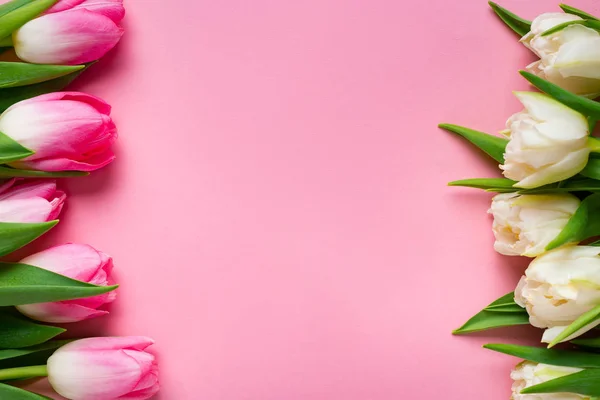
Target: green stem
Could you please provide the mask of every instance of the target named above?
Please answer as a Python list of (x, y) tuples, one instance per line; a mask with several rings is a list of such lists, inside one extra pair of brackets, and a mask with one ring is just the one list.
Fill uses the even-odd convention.
[(13, 45), (12, 36), (8, 36), (0, 40), (0, 47), (13, 47)]
[(590, 149), (590, 151), (596, 153), (600, 153), (600, 139), (590, 136), (589, 135), (587, 145)]
[(44, 377), (48, 375), (46, 365), (40, 365), (36, 366), (32, 366), (15, 368), (4, 369), (0, 369), (0, 381), (19, 379), (27, 379), (37, 377)]

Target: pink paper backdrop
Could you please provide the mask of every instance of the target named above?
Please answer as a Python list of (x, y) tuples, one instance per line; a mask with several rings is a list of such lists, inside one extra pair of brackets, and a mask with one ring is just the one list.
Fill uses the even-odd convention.
[[(537, 340), (539, 332), (529, 327), (470, 337), (451, 337), (450, 332), (488, 302), (513, 289), (526, 261), (495, 255), (487, 208), (491, 195), (472, 190), (447, 188), (447, 180), (499, 174), (495, 167), (459, 139), (436, 129), (437, 122), (452, 122), (491, 132), (502, 130), (505, 119), (519, 108), (510, 91), (529, 87), (516, 71), (534, 59), (493, 15), (485, 1), (312, 0), (288, 1), (128, 0), (127, 31), (121, 45), (74, 86), (109, 100), (121, 133), (116, 163), (88, 178), (63, 182), (71, 196), (62, 223), (53, 233), (26, 251), (66, 241), (86, 241), (113, 255), (121, 288), (111, 316), (81, 326), (82, 331), (110, 334), (143, 334), (156, 338), (163, 388), (159, 400), (305, 400), (476, 399), (497, 400), (509, 398), (509, 371), (516, 360), (480, 349), (484, 342)], [(542, 11), (557, 10), (557, 0), (503, 0), (504, 6), (530, 19)], [(571, 4), (600, 15), (600, 6), (593, 0), (573, 0)]]

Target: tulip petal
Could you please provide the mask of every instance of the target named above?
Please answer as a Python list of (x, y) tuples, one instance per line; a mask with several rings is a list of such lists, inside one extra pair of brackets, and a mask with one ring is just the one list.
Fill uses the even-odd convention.
[(30, 318), (38, 321), (50, 323), (70, 323), (77, 322), (105, 315), (107, 315), (109, 311), (98, 310), (80, 305), (64, 302), (51, 302), (49, 303), (41, 303), (17, 306), (18, 311)]
[(126, 337), (108, 337), (83, 339), (70, 343), (63, 347), (65, 351), (94, 350), (119, 350), (127, 348), (141, 351), (154, 344), (154, 340), (148, 337), (140, 336), (130, 336)]

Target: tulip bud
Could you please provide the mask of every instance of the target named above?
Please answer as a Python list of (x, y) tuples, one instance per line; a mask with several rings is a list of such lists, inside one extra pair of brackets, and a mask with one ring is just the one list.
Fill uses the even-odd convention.
[(513, 115), (507, 122), (507, 130), (503, 132), (509, 139), (504, 156), (505, 162), (500, 167), (507, 178), (517, 181), (516, 187), (525, 188), (533, 188), (563, 180), (571, 177), (583, 170), (587, 163), (590, 150), (588, 143), (589, 128), (587, 119), (581, 114), (546, 95), (532, 92), (517, 92), (516, 95), (526, 110)]
[(93, 171), (110, 163), (115, 158), (110, 148), (117, 135), (116, 128), (110, 116), (111, 107), (102, 100), (86, 94), (74, 92), (60, 92), (43, 95), (16, 103), (0, 115), (0, 131), (21, 145), (33, 151), (34, 155), (10, 164), (15, 168), (54, 171), (70, 170)]
[[(101, 286), (107, 286), (113, 266), (112, 258), (88, 245), (76, 244), (66, 244), (48, 249), (25, 258), (20, 263), (36, 266), (68, 277), (77, 280)], [(107, 311), (96, 310), (101, 306), (111, 302), (117, 297), (114, 291), (102, 295), (79, 299), (56, 302), (31, 304), (17, 306), (18, 310), (23, 314), (35, 320), (51, 323), (65, 323), (76, 322), (107, 314)]]
[[(568, 326), (583, 314), (600, 304), (600, 247), (590, 246), (564, 246), (543, 254), (534, 259), (527, 268), (515, 291), (515, 302), (526, 309), (529, 315), (529, 320), (532, 326), (545, 329), (541, 342), (550, 343)], [(600, 324), (599, 319), (566, 339), (570, 340), (582, 334)]]
[(53, 13), (68, 10), (85, 9), (106, 16), (116, 23), (118, 23), (124, 18), (125, 12), (123, 4), (123, 0), (61, 0), (48, 10), (47, 13)]
[(527, 67), (528, 71), (571, 92), (593, 98), (600, 94), (600, 35), (596, 30), (588, 28), (580, 24), (573, 24), (551, 35), (541, 36), (544, 32), (556, 26), (567, 22), (582, 20), (577, 16), (566, 13), (545, 13), (532, 20), (531, 29), (520, 41), (536, 54), (541, 59)]
[[(13, 46), (18, 57), (27, 62), (41, 64), (51, 64), (74, 65), (81, 64), (96, 60), (102, 57), (118, 43), (123, 33), (123, 29), (118, 26), (108, 16), (97, 13), (85, 8), (78, 8), (81, 4), (73, 9), (61, 12), (47, 14), (32, 20), (13, 33)], [(118, 14), (114, 8), (101, 10), (109, 15)]]
[(47, 367), (48, 379), (54, 390), (62, 396), (72, 400), (100, 399), (104, 400), (129, 399), (142, 400), (150, 398), (159, 391), (158, 369), (155, 357), (144, 350), (154, 342), (150, 339), (143, 337), (106, 337), (77, 340), (60, 348), (48, 359)]
[(498, 252), (505, 255), (519, 255), (534, 257), (544, 252), (546, 247), (559, 235), (581, 203), (578, 198), (570, 194), (534, 195), (519, 195), (515, 193), (506, 193), (494, 196), (489, 213), (493, 214), (493, 230), (496, 240), (493, 248)]
[(555, 393), (521, 394), (522, 390), (529, 387), (546, 382), (553, 379), (576, 373), (581, 371), (581, 369), (575, 368), (540, 364), (528, 361), (524, 361), (516, 366), (511, 373), (511, 379), (514, 381), (512, 387), (512, 400), (586, 400), (590, 397), (572, 393)]
[(55, 180), (41, 180), (27, 181), (22, 183), (16, 184), (16, 180), (12, 179), (0, 187), (0, 222), (25, 223), (36, 223), (50, 221), (56, 219), (62, 209), (66, 196), (64, 192), (57, 190)]

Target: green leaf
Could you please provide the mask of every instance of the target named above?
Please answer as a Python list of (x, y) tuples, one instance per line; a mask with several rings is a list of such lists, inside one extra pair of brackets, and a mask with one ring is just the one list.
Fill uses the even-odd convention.
[(30, 170), (24, 170), (7, 167), (0, 166), (0, 178), (11, 178), (15, 177), (30, 178), (56, 178), (75, 177), (88, 176), (90, 172), (80, 171), (64, 171), (50, 172)]
[(571, 351), (550, 349), (537, 347), (513, 345), (509, 344), (488, 344), (483, 346), (484, 348), (538, 363), (560, 366), (579, 368), (600, 368), (600, 355), (596, 354), (577, 351)]
[(16, 30), (29, 21), (38, 16), (57, 2), (57, 0), (34, 0), (1, 16), (0, 19), (0, 38), (6, 37), (12, 34)]
[(510, 192), (515, 192), (521, 190), (512, 186), (518, 182), (503, 178), (471, 178), (473, 179), (468, 179), (453, 181), (448, 183), (448, 186), (454, 186), (467, 187), (487, 190), (488, 191), (501, 193)]
[(43, 82), (57, 78), (82, 70), (86, 66), (82, 65), (70, 66), (33, 64), (16, 62), (0, 62), (0, 89), (5, 88), (24, 86)]
[(520, 71), (520, 74), (532, 84), (539, 89), (565, 105), (579, 112), (585, 116), (590, 117), (596, 120), (600, 120), (600, 103), (594, 101), (581, 96), (576, 95), (560, 87), (526, 71)]
[(514, 293), (511, 292), (503, 296), (489, 305), (473, 317), (462, 326), (454, 331), (453, 334), (460, 335), (494, 328), (511, 326), (529, 324), (529, 317), (526, 310), (517, 305), (514, 301)]
[(0, 348), (13, 349), (33, 346), (41, 344), (49, 340), (66, 331), (67, 330), (61, 328), (45, 325), (35, 323), (30, 320), (12, 315), (5, 311), (0, 312)]
[(31, 265), (15, 263), (0, 263), (0, 306), (8, 306), (47, 302), (51, 302), (90, 297), (106, 293), (115, 290), (118, 286), (98, 286), (68, 278), (64, 276)]
[(41, 236), (55, 226), (58, 222), (58, 220), (41, 223), (12, 223), (0, 222), (0, 256), (6, 255), (26, 245)]
[(93, 63), (88, 64), (82, 69), (59, 78), (54, 79), (40, 83), (26, 86), (11, 88), (0, 89), (0, 113), (3, 112), (12, 105), (20, 101), (44, 94), (63, 90), (67, 86)]
[(574, 7), (564, 4), (560, 4), (561, 9), (566, 13), (567, 13), (578, 16), (583, 19), (598, 20), (597, 18), (592, 15)]
[(33, 151), (24, 147), (14, 140), (8, 136), (0, 132), (0, 164), (12, 162), (20, 160), (34, 154)]
[(599, 158), (591, 157), (591, 159), (590, 157), (586, 166), (580, 173), (582, 175), (588, 178), (590, 178), (596, 180), (600, 180), (600, 160)]
[(589, 338), (587, 339), (576, 339), (569, 342), (573, 344), (582, 347), (600, 349), (600, 338)]
[(0, 399), (5, 400), (52, 400), (51, 398), (44, 396), (31, 392), (12, 386), (0, 383)]
[(36, 353), (43, 352), (50, 350), (55, 350), (72, 341), (70, 340), (56, 340), (52, 341), (49, 341), (45, 343), (34, 346), (17, 349), (4, 349), (0, 350), (0, 362), (8, 359), (17, 358), (29, 355)]
[(576, 243), (591, 237), (600, 236), (600, 193), (596, 193), (585, 198), (559, 234), (555, 239), (548, 244), (545, 250), (552, 250), (568, 243)]
[(596, 369), (585, 369), (585, 370), (558, 378), (554, 379), (526, 388), (521, 391), (522, 394), (545, 393), (576, 393), (589, 396), (600, 396), (600, 370)]
[(460, 126), (451, 124), (442, 123), (438, 125), (441, 128), (459, 135), (466, 139), (493, 158), (493, 159), (502, 164), (504, 161), (504, 154), (507, 143), (508, 145), (508, 140), (497, 136), (491, 135)]
[(502, 20), (505, 24), (521, 37), (528, 33), (531, 28), (531, 22), (520, 17), (495, 3), (490, 0), (489, 4), (493, 10)]
[(600, 21), (594, 20), (585, 19), (583, 20), (569, 21), (555, 26), (543, 32), (541, 36), (548, 36), (552, 34), (556, 33), (564, 29), (569, 26), (574, 25), (582, 25), (591, 29), (598, 31), (600, 31)]
[[(579, 317), (573, 322), (556, 337), (553, 341), (549, 343), (548, 348), (550, 348), (563, 341), (569, 337), (575, 334), (592, 324), (600, 318), (600, 304), (589, 311), (583, 314)], [(580, 333), (583, 334), (584, 332)]]
[(33, 2), (34, 0), (14, 0), (0, 5), (0, 17), (1, 17), (23, 6)]

